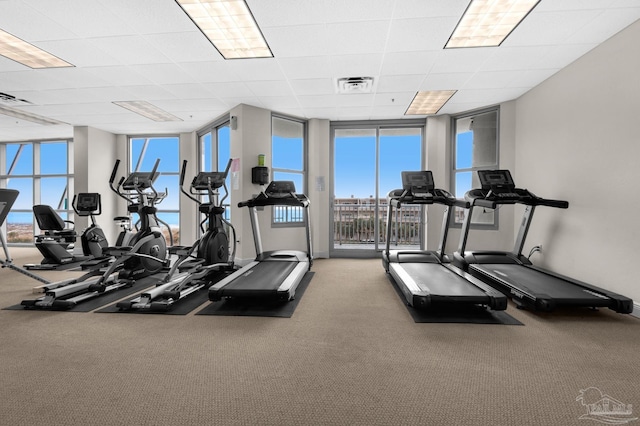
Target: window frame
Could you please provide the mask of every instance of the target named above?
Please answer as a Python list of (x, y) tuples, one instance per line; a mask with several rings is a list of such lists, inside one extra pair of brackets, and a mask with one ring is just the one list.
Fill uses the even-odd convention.
[[(57, 206), (52, 206), (65, 220), (75, 221), (74, 213), (71, 203), (74, 192), (74, 155), (72, 138), (48, 138), (31, 140), (0, 142), (0, 158), (4, 159), (0, 163), (0, 187), (7, 188), (7, 181), (12, 178), (31, 179), (32, 193), (31, 205), (42, 204), (42, 180), (49, 178), (62, 178), (66, 179), (65, 189)], [(42, 162), (41, 151), (42, 145), (53, 143), (66, 143), (66, 173), (51, 173), (43, 174), (41, 166)], [(8, 173), (6, 161), (8, 145), (32, 145), (31, 174), (17, 175)], [(35, 246), (35, 236), (40, 233), (32, 208), (28, 209), (21, 209), (14, 206), (10, 213), (31, 214), (33, 237), (30, 242), (11, 242), (7, 230), (8, 217), (2, 225), (7, 244), (11, 246)]]
[[(128, 162), (127, 173), (134, 172), (133, 153), (132, 139), (145, 139), (149, 140), (153, 139), (172, 138), (176, 138), (178, 143), (178, 150), (177, 157), (180, 158), (180, 134), (142, 134), (140, 135), (127, 135), (127, 156)], [(179, 244), (180, 228), (180, 194), (179, 187), (178, 185), (176, 194), (178, 202), (178, 209), (166, 209), (162, 208), (162, 203), (156, 206), (158, 216), (164, 213), (173, 214), (177, 214), (177, 231), (178, 239), (174, 238), (173, 243), (175, 245)], [(179, 178), (181, 165), (179, 159), (178, 161), (177, 172), (166, 172), (160, 171), (158, 177), (165, 176), (176, 176), (179, 185)], [(164, 188), (155, 188), (159, 192), (163, 192)], [(173, 228), (170, 227), (172, 234), (175, 233)], [(164, 230), (164, 224), (160, 223), (161, 226)], [(171, 243), (167, 238), (167, 244)]]
[[(480, 170), (487, 170), (498, 169), (500, 166), (500, 106), (496, 105), (451, 116), (451, 127), (450, 144), (451, 154), (450, 177), (450, 187), (454, 195), (456, 191), (456, 178), (459, 173), (472, 173), (473, 180), (473, 174)], [(473, 166), (466, 168), (457, 169), (457, 121), (461, 119), (469, 118), (490, 113), (496, 113), (496, 119), (495, 164), (479, 166)], [(494, 210), (494, 216), (493, 223), (487, 223), (471, 222), (470, 226), (472, 229), (485, 230), (499, 230), (499, 208)], [(454, 228), (462, 228), (463, 221), (457, 221), (457, 213), (450, 226)], [(455, 206), (456, 212), (466, 210)], [(460, 198), (464, 195), (456, 195)]]
[[(228, 127), (231, 131), (231, 118), (230, 114), (225, 114), (197, 131), (196, 133), (198, 141), (197, 144), (197, 173), (204, 171), (218, 171), (220, 152), (218, 133), (221, 128)], [(205, 159), (204, 138), (207, 134), (211, 134), (211, 165), (215, 165), (215, 170), (206, 170), (205, 164)], [(231, 222), (232, 211), (231, 207), (232, 201), (232, 196), (230, 182), (231, 176), (227, 176), (227, 187), (229, 192), (224, 204), (225, 208), (225, 212), (224, 219)], [(206, 220), (198, 210), (196, 213), (196, 222), (199, 223), (196, 234), (198, 238), (202, 235), (201, 223)], [(229, 157), (232, 158), (231, 153), (231, 141), (229, 141)], [(185, 191), (190, 191), (186, 187)]]
[[(272, 112), (271, 117), (271, 140), (270, 147), (271, 155), (269, 155), (271, 168), (271, 178), (275, 181), (275, 173), (281, 173), (296, 174), (301, 175), (303, 184), (301, 188), (296, 188), (296, 192), (306, 194), (309, 186), (308, 179), (308, 120), (282, 114)], [(302, 170), (279, 168), (273, 167), (274, 159), (273, 149), (274, 137), (274, 119), (285, 120), (291, 121), (302, 125)], [(274, 206), (271, 210), (271, 228), (289, 228), (304, 227), (306, 219), (308, 221), (306, 210), (301, 207), (285, 206)], [(292, 217), (301, 218), (298, 220), (276, 220), (277, 214), (276, 210), (284, 210), (284, 215), (288, 217)]]

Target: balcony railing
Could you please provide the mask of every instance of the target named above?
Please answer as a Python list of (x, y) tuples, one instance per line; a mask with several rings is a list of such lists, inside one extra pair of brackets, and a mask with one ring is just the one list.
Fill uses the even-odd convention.
[[(334, 203), (334, 245), (349, 248), (355, 245), (372, 244), (376, 241), (375, 212), (375, 204)], [(391, 237), (391, 246), (419, 246), (421, 230), (420, 217), (421, 207), (416, 205), (407, 205), (393, 211)], [(380, 245), (386, 245), (387, 231), (386, 223), (388, 207), (385, 203), (378, 207), (378, 219), (377, 240)]]

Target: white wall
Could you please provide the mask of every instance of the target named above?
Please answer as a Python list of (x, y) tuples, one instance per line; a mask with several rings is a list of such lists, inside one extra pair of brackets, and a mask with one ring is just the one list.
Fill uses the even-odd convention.
[(640, 208), (638, 191), (640, 148), (637, 125), (640, 108), (639, 56), (640, 21), (622, 31), (517, 100), (516, 107), (516, 169), (514, 178), (518, 186), (526, 187), (539, 196), (569, 200), (569, 210), (541, 208), (536, 211), (525, 254), (532, 245), (543, 244), (542, 254), (531, 257), (534, 262), (555, 271), (625, 295), (640, 302), (640, 287), (633, 276), (640, 230), (636, 213)]
[[(116, 136), (105, 131), (85, 126), (74, 128), (74, 193), (87, 192), (97, 192), (101, 194), (102, 204), (102, 214), (96, 217), (97, 223), (101, 226), (109, 243), (114, 245), (119, 229), (113, 220), (114, 216), (123, 215), (126, 211), (118, 211), (118, 205), (114, 202), (115, 194), (110, 190), (108, 182), (116, 159), (117, 145)], [(89, 219), (76, 216), (75, 223), (79, 232), (88, 226)], [(122, 163), (121, 168), (126, 166)]]

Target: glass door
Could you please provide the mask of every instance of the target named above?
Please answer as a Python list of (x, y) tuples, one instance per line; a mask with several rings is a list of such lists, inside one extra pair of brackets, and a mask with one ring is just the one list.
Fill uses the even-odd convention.
[[(422, 162), (422, 126), (346, 126), (342, 125), (333, 129), (333, 173), (332, 184), (333, 194), (331, 218), (332, 219), (331, 256), (367, 257), (374, 256), (386, 245), (387, 193), (394, 189), (401, 188), (401, 170), (421, 170)], [(394, 243), (417, 248), (421, 247), (421, 210), (419, 206), (414, 212), (404, 212), (394, 217), (393, 226)]]

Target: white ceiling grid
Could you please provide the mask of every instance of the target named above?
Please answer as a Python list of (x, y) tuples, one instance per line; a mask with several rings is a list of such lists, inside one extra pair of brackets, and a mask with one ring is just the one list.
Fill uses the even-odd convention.
[[(627, 26), (640, 18), (640, 0), (542, 0), (500, 47), (463, 49), (442, 49), (470, 0), (246, 0), (270, 47), (275, 58), (236, 60), (224, 60), (173, 0), (0, 0), (0, 28), (75, 65), (71, 68), (33, 70), (0, 56), (0, 91), (32, 102), (18, 108), (69, 124), (45, 126), (0, 115), (0, 141), (72, 136), (74, 126), (93, 126), (116, 134), (171, 133), (194, 131), (241, 102), (301, 117), (337, 120), (412, 118), (403, 114), (418, 90), (458, 90), (439, 113), (454, 113), (515, 99)], [(112, 101), (145, 100), (183, 119), (179, 122), (158, 123), (113, 105)], [(374, 77), (374, 90), (369, 94), (336, 94), (337, 77)]]

